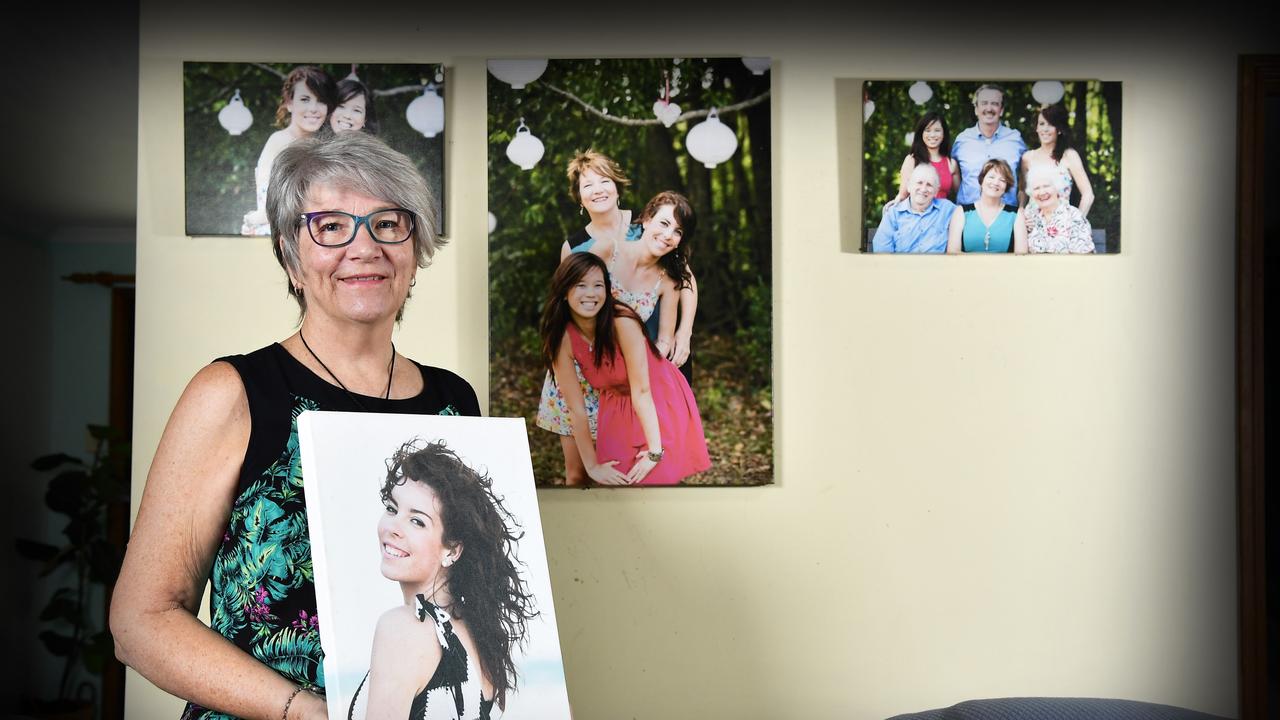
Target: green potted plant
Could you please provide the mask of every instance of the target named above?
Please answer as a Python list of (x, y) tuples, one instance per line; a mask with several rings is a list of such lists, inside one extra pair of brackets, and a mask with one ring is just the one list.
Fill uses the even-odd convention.
[(113, 654), (113, 643), (104, 618), (96, 623), (90, 609), (92, 586), (112, 587), (118, 574), (122, 552), (109, 541), (106, 528), (108, 509), (114, 504), (128, 501), (130, 446), (120, 431), (112, 427), (91, 425), (87, 428), (96, 445), (91, 462), (63, 453), (47, 455), (34, 460), (32, 469), (48, 474), (45, 504), (50, 511), (68, 517), (62, 532), (67, 540), (60, 546), (27, 539), (18, 539), (15, 546), (20, 555), (42, 563), (40, 576), (44, 577), (69, 566), (69, 584), (56, 589), (39, 617), (46, 627), (38, 636), (50, 653), (63, 659), (58, 697), (38, 702), (28, 711), (47, 717), (93, 717), (94, 689), (90, 683), (72, 683), (77, 664), (93, 675), (101, 674), (105, 660)]

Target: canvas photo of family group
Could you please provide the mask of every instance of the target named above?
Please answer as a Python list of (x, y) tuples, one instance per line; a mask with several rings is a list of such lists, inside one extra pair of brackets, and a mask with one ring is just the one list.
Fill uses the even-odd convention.
[(490, 414), (526, 418), (535, 476), (543, 486), (624, 486), (757, 485), (773, 482), (771, 74), (769, 58), (497, 59), (488, 61)]
[(279, 152), (297, 139), (348, 132), (361, 132), (377, 136), (394, 149), (410, 157), (425, 178), (436, 203), (437, 233), (444, 234), (444, 145), (445, 141), (444, 68), (437, 64), (330, 64), (235, 62), (183, 62), (186, 234), (194, 236), (266, 236), (270, 234), (266, 203), (273, 162)]
[(945, 80), (866, 80), (862, 85), (862, 251), (874, 253), (930, 253), (1105, 254), (1120, 252), (1121, 124), (1122, 100), (1121, 83), (1092, 80), (955, 81)]
[(568, 696), (541, 523), (523, 423), (520, 419), (308, 411), (298, 416), (298, 444), (307, 472), (305, 494), (317, 598), (317, 615), (294, 623), (318, 635), (324, 650), (323, 675), (330, 720), (362, 720), (366, 718), (569, 718)]

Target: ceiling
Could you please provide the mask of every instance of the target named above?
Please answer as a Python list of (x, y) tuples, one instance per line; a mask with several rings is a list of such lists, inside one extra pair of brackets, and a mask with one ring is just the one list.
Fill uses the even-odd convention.
[(10, 104), (0, 113), (4, 140), (5, 190), (0, 196), (5, 216), (20, 223), (5, 230), (36, 238), (49, 238), (68, 227), (133, 227), (136, 220), (136, 167), (138, 123), (138, 7), (136, 1), (117, 4), (71, 5), (50, 2), (23, 4), (24, 17), (9, 15), (2, 51), (8, 73), (6, 99)]

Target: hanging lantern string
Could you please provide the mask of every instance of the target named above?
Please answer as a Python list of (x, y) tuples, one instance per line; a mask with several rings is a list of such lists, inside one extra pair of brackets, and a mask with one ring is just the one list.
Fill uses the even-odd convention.
[(354, 80), (359, 81), (357, 73), (357, 63), (351, 63), (351, 69), (349, 75), (344, 79), (350, 79)]
[[(381, 97), (409, 93), (416, 93), (420, 94), (423, 90), (424, 84), (419, 84), (415, 85), (406, 85), (383, 89), (370, 88), (370, 92), (376, 97)], [(277, 77), (282, 80), (286, 77), (285, 73), (264, 63), (249, 63), (249, 65), (259, 68)], [(352, 74), (354, 74), (357, 64), (352, 63)], [(224, 95), (232, 89), (228, 86), (222, 94)]]
[(670, 79), (669, 72), (665, 69), (663, 70), (664, 84), (663, 102), (669, 104), (670, 102)]
[(421, 94), (426, 86), (433, 83), (422, 84), (401, 86), (383, 89), (369, 89), (377, 97), (381, 97), (409, 93), (414, 93)]
[[(644, 126), (661, 124), (661, 120), (654, 118), (635, 118), (612, 115), (607, 115), (572, 93), (545, 82), (540, 82), (539, 86), (544, 87), (577, 103), (589, 112), (605, 120), (626, 126)], [(723, 116), (729, 113), (746, 109), (762, 103), (770, 96), (770, 90), (766, 90), (756, 96), (735, 104), (718, 107), (718, 115)], [(686, 111), (676, 118), (675, 122), (708, 116), (710, 109)]]

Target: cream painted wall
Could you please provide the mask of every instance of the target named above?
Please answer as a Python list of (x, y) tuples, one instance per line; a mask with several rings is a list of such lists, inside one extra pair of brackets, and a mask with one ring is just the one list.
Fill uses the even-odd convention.
[[(740, 6), (731, 14), (685, 6), (623, 21), (580, 6), (512, 18), (503, 8), (366, 6), (367, 35), (354, 22), (325, 34), (281, 9), (220, 4), (199, 12), (144, 1), (141, 16), (135, 506), (167, 415), (190, 375), (215, 356), (256, 348), (291, 332), (294, 311), (265, 241), (183, 236), (181, 62), (187, 60), (445, 62), (449, 69), (447, 177), (450, 244), (419, 285), (396, 343), (419, 360), (454, 368), (487, 393), (485, 57), (500, 56), (595, 56), (768, 55), (774, 63), (777, 484), (766, 488), (620, 492), (539, 492), (572, 702), (578, 718), (875, 718), (980, 697), (1026, 695), (1124, 697), (1236, 714), (1233, 378), (1233, 212), (1236, 55), (1268, 49), (1259, 17), (1121, 18), (1041, 50), (1046, 31), (1021, 18), (996, 33), (976, 14), (952, 27), (977, 50), (951, 54), (926, 38), (911, 48), (908, 9), (878, 16)], [(859, 192), (858, 171), (837, 168), (837, 79), (942, 77), (987, 79), (1016, 57), (1019, 77), (1093, 77), (1124, 82), (1123, 254), (1097, 258), (894, 258), (842, 253), (842, 193)], [(127, 717), (173, 718), (181, 704), (130, 673)]]

